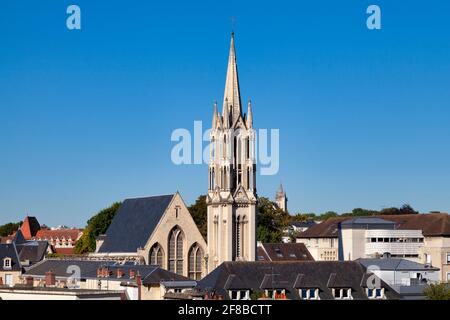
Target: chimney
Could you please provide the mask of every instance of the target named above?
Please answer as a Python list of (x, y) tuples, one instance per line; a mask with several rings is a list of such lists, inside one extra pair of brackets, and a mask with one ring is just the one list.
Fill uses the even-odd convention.
[(28, 286), (33, 287), (34, 280), (33, 277), (29, 276), (25, 278), (25, 285)]
[(142, 285), (141, 276), (138, 274), (136, 277), (136, 282), (138, 289), (138, 300), (141, 300), (141, 289)]
[(103, 269), (102, 276), (106, 278), (110, 277), (109, 276), (109, 268), (107, 267), (103, 267)]
[(136, 273), (134, 269), (130, 269), (129, 271), (129, 275), (130, 279), (134, 279), (136, 275)]
[(45, 273), (45, 286), (55, 286), (56, 282), (56, 278), (55, 273), (51, 270)]
[(100, 268), (97, 268), (97, 277), (102, 277), (102, 267), (98, 267)]
[(117, 271), (117, 278), (122, 278), (124, 275), (124, 271), (120, 268), (118, 268)]

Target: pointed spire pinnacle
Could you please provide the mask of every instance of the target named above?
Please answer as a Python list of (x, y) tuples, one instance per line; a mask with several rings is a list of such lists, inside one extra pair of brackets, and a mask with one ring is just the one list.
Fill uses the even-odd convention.
[(279, 188), (277, 192), (277, 197), (282, 196), (286, 195), (285, 194), (283, 186), (281, 182), (280, 181), (280, 185)]
[(251, 102), (250, 98), (248, 102), (248, 107), (246, 123), (248, 128), (252, 128), (253, 119), (251, 103)]
[(214, 101), (213, 117), (212, 124), (212, 129), (216, 129), (217, 127), (217, 113), (218, 115), (217, 106), (217, 101)]
[(231, 34), (231, 39), (229, 55), (227, 71), (225, 87), (224, 96), (224, 103), (223, 108), (231, 106), (231, 115), (233, 124), (239, 116), (242, 116), (241, 105), (240, 91), (238, 77), (235, 48), (234, 39), (234, 31)]
[(222, 115), (223, 127), (225, 128), (229, 128), (230, 126), (230, 119), (228, 107), (228, 100), (229, 99), (225, 98), (224, 107), (223, 105)]

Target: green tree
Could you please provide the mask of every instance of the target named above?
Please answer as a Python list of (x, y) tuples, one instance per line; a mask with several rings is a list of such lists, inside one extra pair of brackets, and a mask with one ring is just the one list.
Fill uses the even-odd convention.
[(13, 223), (11, 222), (0, 226), (0, 237), (5, 237), (10, 235), (19, 229), (22, 223), (22, 222)]
[(318, 219), (318, 218), (315, 213), (297, 213), (296, 215), (292, 216), (291, 217), (291, 222), (296, 221), (302, 222), (307, 221), (312, 219), (313, 220)]
[(188, 209), (190, 213), (200, 232), (205, 240), (206, 240), (207, 236), (207, 214), (206, 195), (200, 195), (197, 199), (195, 203), (191, 205)]
[(96, 239), (100, 234), (104, 234), (108, 228), (117, 211), (121, 204), (122, 203), (117, 202), (107, 208), (102, 210), (88, 220), (86, 228), (84, 230), (83, 234), (76, 244), (74, 252), (77, 254), (82, 254), (92, 252), (94, 252), (96, 248)]
[(450, 300), (450, 284), (448, 283), (438, 283), (436, 284), (431, 284), (427, 286), (424, 290), (424, 294), (427, 300)]
[(319, 216), (316, 218), (319, 220), (325, 220), (329, 218), (336, 217), (339, 215), (336, 212), (332, 211), (328, 211), (324, 213), (323, 213)]
[(276, 243), (281, 241), (283, 230), (291, 221), (292, 217), (282, 210), (275, 207), (273, 203), (268, 198), (262, 197), (258, 199), (258, 206), (256, 214), (256, 225), (257, 223), (256, 236), (258, 241)]

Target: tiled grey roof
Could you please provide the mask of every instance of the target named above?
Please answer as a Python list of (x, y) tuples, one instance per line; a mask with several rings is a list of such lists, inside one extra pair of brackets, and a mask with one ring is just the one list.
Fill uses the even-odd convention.
[(163, 214), (170, 203), (174, 195), (163, 195), (144, 198), (129, 199), (125, 200), (118, 210), (113, 220), (106, 233), (106, 237), (102, 245), (99, 250), (100, 253), (119, 252), (124, 252), (135, 253), (138, 248), (144, 247), (150, 236), (159, 222)]
[(440, 269), (428, 266), (427, 265), (411, 261), (406, 259), (394, 258), (381, 258), (379, 259), (361, 259), (355, 260), (360, 263), (366, 268), (371, 266), (375, 266), (382, 270), (388, 270), (419, 271), (425, 270), (436, 271)]
[(117, 277), (117, 270), (120, 269), (124, 272), (124, 276), (120, 278), (120, 281), (130, 280), (129, 274), (130, 270), (134, 270), (136, 274), (141, 276), (143, 285), (158, 284), (163, 281), (188, 281), (189, 279), (183, 276), (178, 275), (154, 265), (141, 265), (123, 264), (113, 261), (79, 260), (73, 259), (59, 260), (61, 259), (48, 259), (27, 269), (25, 276), (44, 277), (46, 272), (51, 271), (59, 278), (66, 278), (71, 276), (74, 267), (78, 267), (80, 271), (80, 279), (97, 278), (97, 269), (103, 267), (107, 267), (110, 271), (108, 279), (119, 280)]
[[(217, 294), (222, 295), (226, 300), (228, 297), (228, 290), (239, 289), (243, 289), (250, 290), (254, 292), (272, 288), (285, 289), (287, 298), (292, 299), (299, 299), (298, 289), (305, 288), (318, 288), (321, 299), (333, 299), (332, 292), (332, 288), (351, 288), (353, 299), (367, 299), (365, 292), (365, 286), (363, 280), (366, 275), (365, 268), (355, 261), (285, 261), (281, 262), (224, 262), (198, 283), (198, 289), (209, 292), (213, 291)], [(385, 289), (386, 295), (388, 299), (398, 299), (399, 295), (390, 287), (381, 280), (382, 285)]]
[(259, 261), (298, 261), (302, 260), (307, 261), (313, 261), (314, 259), (306, 247), (303, 243), (263, 243), (257, 247), (257, 255)]
[(305, 221), (295, 221), (290, 224), (292, 225), (299, 228), (308, 228), (316, 224), (317, 223), (313, 220), (309, 220)]
[(21, 262), (28, 260), (32, 264), (41, 261), (44, 257), (46, 252), (49, 245), (47, 241), (28, 241), (22, 244), (16, 245), (20, 260)]
[(26, 240), (23, 235), (22, 231), (19, 229), (18, 229), (15, 234), (12, 240), (16, 245), (16, 246), (26, 242)]
[[(12, 244), (0, 244), (0, 271), (19, 271), (22, 269), (18, 255), (15, 244), (11, 243)], [(9, 269), (4, 269), (4, 259), (6, 258), (11, 258), (11, 268)]]

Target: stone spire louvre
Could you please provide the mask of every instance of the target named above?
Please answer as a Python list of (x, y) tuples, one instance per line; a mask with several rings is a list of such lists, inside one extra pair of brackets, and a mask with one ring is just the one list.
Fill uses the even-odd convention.
[(231, 40), (226, 79), (224, 95), (224, 101), (223, 108), (228, 107), (231, 114), (231, 119), (233, 125), (237, 119), (242, 116), (240, 91), (238, 77), (235, 48), (234, 39), (234, 31), (231, 34)]

